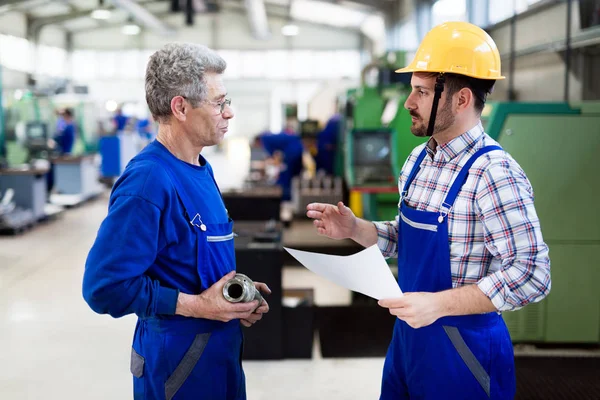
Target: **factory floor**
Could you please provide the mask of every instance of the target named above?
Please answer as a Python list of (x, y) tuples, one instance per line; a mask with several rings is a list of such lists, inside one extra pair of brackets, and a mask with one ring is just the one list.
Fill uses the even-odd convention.
[[(66, 211), (54, 221), (48, 221), (23, 234), (15, 236), (0, 236), (0, 399), (36, 400), (40, 399), (51, 400), (57, 399), (115, 400), (132, 398), (132, 379), (129, 370), (130, 345), (136, 318), (131, 316), (120, 319), (97, 315), (91, 311), (81, 297), (81, 282), (85, 260), (98, 228), (106, 213), (108, 196), (103, 194), (99, 199)], [(364, 359), (323, 359), (316, 346), (312, 360), (244, 361), (249, 400), (352, 399), (377, 399), (384, 358)], [(293, 267), (284, 270), (284, 287), (305, 286), (307, 279), (316, 290), (316, 300), (324, 304), (342, 304), (349, 301), (349, 293), (305, 273), (301, 268)]]
[[(132, 379), (129, 370), (130, 345), (136, 318), (131, 316), (116, 320), (108, 316), (95, 315), (81, 297), (81, 283), (85, 259), (100, 224), (106, 213), (108, 196), (106, 192), (96, 200), (66, 211), (55, 220), (46, 222), (19, 236), (0, 236), (0, 399), (36, 400), (103, 399), (132, 399)], [(312, 360), (244, 361), (249, 400), (305, 400), (378, 399), (384, 358), (323, 359), (316, 344)], [(525, 347), (515, 349), (515, 354), (537, 356), (517, 361), (517, 376), (520, 383), (518, 398), (529, 399), (573, 398), (558, 396), (562, 388), (572, 394), (584, 389), (576, 398), (600, 398), (597, 376), (599, 351), (546, 351), (541, 353), (536, 349)], [(314, 287), (317, 305), (342, 305), (350, 302), (350, 293), (321, 279), (303, 268), (289, 267), (283, 270), (283, 288)], [(540, 355), (548, 357), (569, 356), (584, 356), (570, 364), (546, 362)], [(586, 370), (575, 371), (578, 365)]]

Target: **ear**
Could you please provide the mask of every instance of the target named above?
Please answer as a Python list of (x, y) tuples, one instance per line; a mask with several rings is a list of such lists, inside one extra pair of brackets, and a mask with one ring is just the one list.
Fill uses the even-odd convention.
[(176, 96), (171, 99), (171, 110), (173, 117), (177, 119), (178, 121), (183, 122), (186, 120), (186, 116), (189, 106), (182, 96)]
[(457, 111), (463, 111), (467, 109), (470, 105), (474, 103), (475, 98), (471, 90), (467, 88), (463, 88), (455, 94), (456, 98), (456, 102), (455, 106)]

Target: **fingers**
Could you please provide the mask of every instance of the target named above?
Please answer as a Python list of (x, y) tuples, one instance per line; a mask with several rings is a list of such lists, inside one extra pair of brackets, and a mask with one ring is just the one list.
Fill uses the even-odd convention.
[(325, 223), (323, 221), (319, 220), (314, 220), (313, 223), (314, 226), (318, 228), (325, 228)]
[(262, 319), (263, 315), (264, 314), (259, 314), (255, 313), (253, 314), (252, 314), (246, 318), (244, 318), (244, 320), (253, 324), (257, 322)]
[(381, 307), (388, 308), (401, 308), (406, 306), (406, 302), (405, 298), (397, 298), (393, 299), (383, 299), (378, 301), (378, 303)]
[(261, 313), (259, 314), (268, 313), (270, 309), (270, 308), (266, 300), (263, 299), (263, 302), (262, 302), (260, 307), (253, 312), (256, 313)]
[(265, 283), (259, 282), (255, 282), (255, 285), (256, 289), (263, 293), (270, 294), (271, 294), (271, 290), (270, 289)]
[(343, 202), (339, 201), (341, 202), (338, 202), (337, 206), (340, 213), (340, 214), (345, 215), (349, 215), (351, 214), (351, 210), (347, 207), (345, 206)]
[(231, 303), (227, 302), (228, 306), (226, 310), (233, 314), (237, 314), (237, 318), (243, 318), (242, 314), (251, 314), (258, 306), (258, 300), (253, 301), (248, 303)]
[(390, 308), (389, 311), (391, 315), (394, 315), (400, 319), (404, 320), (409, 319), (415, 317), (415, 315), (414, 311), (406, 309), (407, 308)]
[(243, 326), (247, 327), (247, 328), (252, 326), (252, 323), (244, 319), (241, 319), (240, 321)]
[(307, 205), (307, 210), (310, 211), (314, 211), (323, 212), (330, 206), (329, 204), (321, 203), (311, 203)]
[(307, 215), (307, 217), (317, 220), (322, 219), (324, 215), (323, 212), (319, 211), (308, 211), (306, 215)]
[(250, 327), (260, 320), (262, 319), (262, 314), (253, 314), (248, 317), (249, 318), (241, 319), (240, 318), (240, 322), (246, 327)]

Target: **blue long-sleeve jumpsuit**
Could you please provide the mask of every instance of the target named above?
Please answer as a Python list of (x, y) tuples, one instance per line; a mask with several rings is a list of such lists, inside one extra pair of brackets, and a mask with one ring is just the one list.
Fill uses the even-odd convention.
[(132, 348), (131, 371), (134, 377), (134, 399), (188, 399), (245, 400), (245, 379), (241, 363), (243, 337), (239, 320), (233, 320), (227, 323), (203, 319), (188, 318), (175, 315), (178, 293), (197, 294), (210, 287), (223, 276), (236, 268), (232, 226), (208, 162), (200, 155), (201, 166), (194, 166), (177, 159), (160, 142), (154, 141), (132, 160), (116, 183), (110, 198), (108, 215), (102, 224), (87, 260), (83, 282), (83, 297), (95, 312), (109, 314), (117, 318), (134, 312), (138, 317)]
[(285, 169), (280, 172), (277, 182), (282, 188), (282, 200), (287, 201), (291, 199), (291, 184), (294, 177), (299, 175), (302, 171), (302, 157), (304, 149), (301, 138), (294, 134), (281, 133), (279, 134), (265, 134), (261, 136), (261, 142), (266, 151), (271, 155), (276, 151), (281, 151), (283, 154), (283, 161), (285, 165)]

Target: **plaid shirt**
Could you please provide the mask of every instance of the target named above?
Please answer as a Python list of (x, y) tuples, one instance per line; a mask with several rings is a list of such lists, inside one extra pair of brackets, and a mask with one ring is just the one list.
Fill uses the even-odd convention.
[[(534, 207), (533, 190), (523, 170), (510, 155), (502, 151), (493, 151), (481, 156), (472, 166), (468, 177), (448, 215), (451, 271), (453, 288), (475, 283), (500, 311), (515, 310), (544, 298), (550, 290), (551, 285), (548, 247), (543, 241), (539, 220)], [(451, 185), (463, 166), (476, 151), (485, 146), (499, 144), (485, 133), (482, 126), (479, 125), (433, 151), (427, 146), (428, 155), (424, 158), (421, 167), (409, 189), (405, 199), (409, 206), (422, 211), (438, 212)], [(374, 222), (378, 232), (378, 246), (385, 257), (396, 257), (398, 253), (398, 216), (393, 222)], [(414, 149), (403, 167), (398, 185), (400, 193), (417, 158), (426, 143)]]

